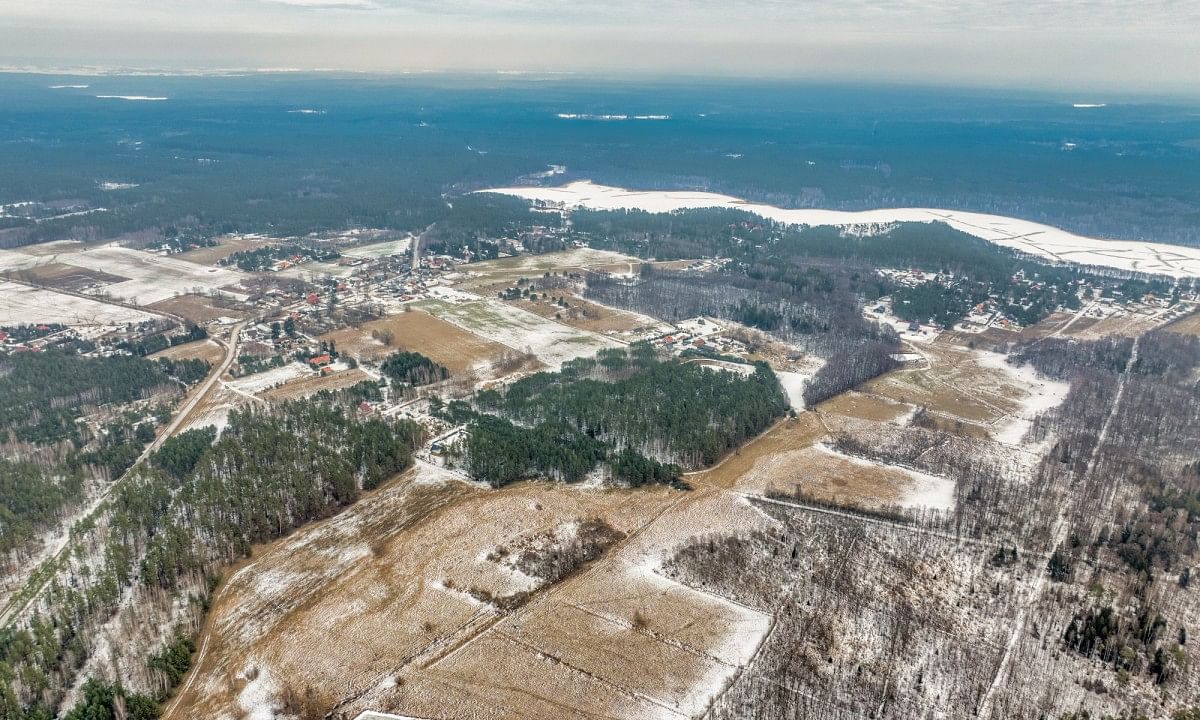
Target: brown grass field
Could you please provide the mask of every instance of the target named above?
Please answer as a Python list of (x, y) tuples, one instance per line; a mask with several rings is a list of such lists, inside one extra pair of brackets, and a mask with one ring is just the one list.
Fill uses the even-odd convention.
[(180, 259), (203, 265), (213, 265), (236, 252), (261, 247), (275, 243), (277, 241), (247, 238), (239, 236), (223, 236), (218, 239), (218, 244), (212, 247), (204, 247), (187, 251), (176, 256)]
[(898, 370), (864, 384), (859, 391), (910, 405), (923, 406), (948, 418), (971, 422), (989, 424), (1014, 411), (1016, 406), (1008, 377), (999, 372), (980, 367), (969, 351), (940, 345), (921, 346), (920, 350), (929, 360), (928, 367)]
[(1175, 333), (1200, 336), (1200, 309), (1167, 325), (1164, 329)]
[[(221, 587), (200, 640), (195, 666), (174, 702), (166, 703), (166, 719), (245, 714), (244, 693), (251, 682), (277, 693), (317, 688), (326, 703), (320, 710), (355, 713), (368, 708), (414, 716), (446, 718), (690, 717), (702, 711), (713, 693), (746, 662), (770, 623), (766, 614), (670, 581), (653, 570), (676, 544), (696, 535), (754, 528), (766, 520), (731, 490), (765, 458), (807, 447), (824, 434), (812, 413), (782, 422), (715, 467), (686, 478), (696, 489), (587, 490), (546, 483), (525, 483), (494, 491), (468, 485), (424, 464), (364, 498), (343, 513), (254, 552), (254, 559), (232, 572)], [(472, 588), (500, 595), (530, 588), (530, 579), (487, 558), (496, 549), (592, 518), (601, 518), (626, 536), (599, 560), (561, 582), (538, 589), (513, 612), (501, 612), (470, 597)]]
[[(493, 362), (511, 351), (506, 346), (482, 338), (420, 310), (413, 310), (366, 323), (360, 327), (339, 329), (321, 336), (321, 340), (334, 341), (339, 351), (364, 359), (377, 360), (400, 350), (418, 351), (447, 368), (453, 373), (461, 373), (479, 365)], [(372, 337), (372, 331), (382, 331), (392, 335), (392, 344), (386, 344)]]
[(211, 339), (206, 339), (183, 344), (168, 348), (152, 355), (152, 358), (163, 358), (175, 360), (184, 359), (202, 359), (213, 365), (219, 364), (224, 357), (224, 349)]
[(913, 409), (913, 406), (878, 396), (855, 391), (849, 391), (823, 402), (817, 406), (817, 410), (823, 413), (852, 417), (880, 422), (891, 422), (903, 416)]
[(356, 368), (333, 373), (329, 375), (320, 375), (299, 378), (288, 382), (260, 393), (261, 397), (274, 402), (278, 402), (303, 398), (325, 390), (333, 391), (350, 387), (360, 382), (371, 379), (363, 370)]
[(588, 301), (572, 294), (564, 294), (569, 307), (564, 309), (549, 301), (530, 301), (526, 299), (510, 302), (515, 306), (549, 319), (553, 319), (575, 328), (603, 334), (620, 334), (654, 327), (660, 323), (651, 319)]
[(246, 313), (236, 305), (202, 295), (186, 294), (162, 300), (147, 306), (147, 307), (177, 315), (192, 323), (199, 325), (204, 325), (222, 317), (241, 319), (246, 318)]
[(101, 271), (65, 264), (52, 262), (46, 264), (8, 272), (4, 274), (14, 279), (37, 285), (41, 285), (73, 292), (82, 292), (92, 286), (107, 285), (124, 281), (130, 279)]

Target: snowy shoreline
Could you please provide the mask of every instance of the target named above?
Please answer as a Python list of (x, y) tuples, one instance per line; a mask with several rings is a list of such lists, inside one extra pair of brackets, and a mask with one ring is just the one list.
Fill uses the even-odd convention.
[(588, 181), (578, 181), (557, 187), (519, 187), (497, 188), (480, 191), (519, 197), (536, 203), (599, 210), (639, 210), (662, 213), (688, 209), (711, 208), (739, 209), (781, 223), (810, 226), (833, 225), (871, 231), (899, 222), (944, 222), (953, 228), (1004, 247), (1060, 262), (1109, 267), (1122, 270), (1182, 277), (1200, 277), (1200, 248), (1130, 240), (1109, 240), (1079, 236), (1064, 230), (1030, 221), (980, 213), (924, 208), (895, 208), (853, 212), (815, 209), (785, 209), (714, 193), (691, 191), (635, 191), (595, 184)]

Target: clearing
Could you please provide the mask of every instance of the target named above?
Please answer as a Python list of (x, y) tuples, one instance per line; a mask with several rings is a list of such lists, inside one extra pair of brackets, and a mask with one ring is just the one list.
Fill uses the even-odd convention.
[(418, 351), (456, 374), (488, 366), (498, 361), (511, 351), (507, 346), (486, 339), (423, 311), (414, 310), (396, 314), (355, 327), (339, 329), (320, 336), (318, 340), (334, 342), (339, 352), (366, 360), (379, 360), (400, 350)]
[(487, 299), (473, 302), (451, 303), (439, 300), (424, 300), (414, 303), (417, 307), (470, 332), (518, 351), (532, 354), (552, 369), (558, 369), (566, 360), (595, 355), (600, 349), (619, 346), (617, 342), (598, 334), (576, 329), (499, 301)]
[(9, 325), (39, 323), (58, 323), (74, 326), (96, 326), (119, 325), (155, 320), (158, 316), (131, 308), (75, 295), (66, 294), (9, 281), (0, 281), (0, 325)]
[(188, 359), (199, 359), (204, 360), (215, 366), (221, 362), (225, 355), (225, 349), (214, 341), (210, 339), (205, 339), (173, 346), (150, 356), (155, 359), (169, 359), (173, 360)]
[(230, 319), (244, 319), (248, 314), (236, 304), (224, 299), (203, 295), (183, 294), (153, 303), (148, 307), (181, 317), (195, 325), (204, 325), (223, 318)]

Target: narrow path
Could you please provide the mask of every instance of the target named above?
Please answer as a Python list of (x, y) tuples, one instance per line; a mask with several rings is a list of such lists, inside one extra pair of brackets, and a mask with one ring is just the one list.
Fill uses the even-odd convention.
[[(229, 342), (225, 343), (226, 355), (221, 364), (213, 369), (201, 385), (191, 391), (187, 399), (174, 414), (172, 419), (159, 435), (147, 446), (126, 472), (101, 492), (79, 517), (86, 518), (95, 513), (115, 490), (154, 452), (177, 431), (183, 422), (214, 386), (236, 357), (236, 349), (239, 335), (246, 321), (234, 326)], [(24, 593), (18, 591), (11, 596), (9, 603), (0, 614), (0, 627), (7, 626), (23, 613), (40, 595), (53, 573), (48, 573)], [(60, 539), (56, 548), (38, 567), (58, 562), (68, 550), (71, 536), (68, 530)]]
[[(975, 716), (986, 719), (992, 717), (992, 704), (995, 693), (1004, 682), (1011, 670), (1015, 648), (1027, 625), (1029, 611), (1041, 598), (1048, 575), (1046, 568), (1041, 568), (1023, 601), (1012, 625), (1013, 629), (1006, 644), (1005, 651), (992, 682), (981, 699)], [(1082, 477), (1085, 481), (1092, 476), (1102, 445), (1107, 438), (1112, 423), (1118, 412), (1124, 393), (1128, 376), (1137, 362), (1140, 338), (1135, 338), (1125, 367), (1118, 377), (1116, 390), (1110, 411), (1101, 428)], [(1069, 506), (1064, 502), (1051, 532), (1050, 552), (1054, 551), (1065, 539), (1069, 526), (1067, 519)]]

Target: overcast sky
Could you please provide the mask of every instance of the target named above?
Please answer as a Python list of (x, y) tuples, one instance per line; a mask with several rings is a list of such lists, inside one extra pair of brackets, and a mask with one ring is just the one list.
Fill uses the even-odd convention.
[(655, 0), (45, 0), (0, 0), (0, 64), (48, 66), (99, 65), (164, 68), (284, 68), (382, 71), (455, 70), (483, 71), (508, 70), (791, 77), (799, 79), (866, 80), (1200, 95), (1200, 0)]

